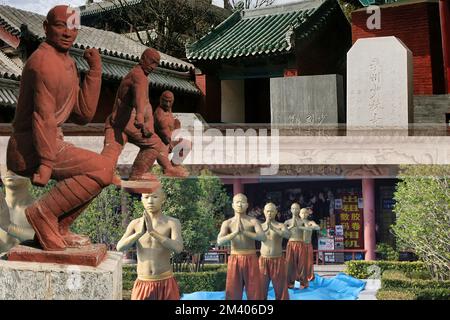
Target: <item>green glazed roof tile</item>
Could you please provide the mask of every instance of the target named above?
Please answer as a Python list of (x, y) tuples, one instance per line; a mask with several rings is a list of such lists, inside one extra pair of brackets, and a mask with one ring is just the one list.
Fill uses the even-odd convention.
[(231, 16), (204, 37), (195, 43), (187, 47), (187, 58), (193, 61), (200, 60), (216, 60), (290, 52), (295, 45), (291, 36), (305, 34), (312, 36), (327, 22), (327, 18), (334, 12), (341, 10), (336, 0), (306, 0), (301, 2), (290, 4), (257, 9), (237, 11)]

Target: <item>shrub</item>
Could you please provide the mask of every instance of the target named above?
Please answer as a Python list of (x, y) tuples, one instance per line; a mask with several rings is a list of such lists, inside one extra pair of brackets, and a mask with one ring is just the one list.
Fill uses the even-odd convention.
[(381, 243), (377, 245), (377, 249), (376, 250), (380, 255), (382, 260), (391, 261), (398, 261), (400, 257), (400, 256), (399, 252), (395, 250), (392, 246), (389, 245), (384, 243)]
[(408, 274), (415, 272), (423, 274), (429, 274), (426, 265), (422, 262), (409, 262), (387, 261), (347, 261), (346, 264), (346, 273), (356, 278), (361, 279), (367, 279), (378, 275), (374, 274), (378, 271), (380, 276), (387, 270), (395, 270), (402, 271)]
[(203, 291), (225, 291), (226, 277), (227, 272), (226, 269), (220, 269), (216, 271), (199, 272), (195, 273), (189, 272), (176, 273), (175, 276), (176, 279), (180, 288), (180, 293), (189, 293)]
[(397, 239), (397, 243), (404, 249), (412, 249), (416, 254), (427, 266), (433, 277), (440, 280), (450, 279), (450, 233), (448, 232), (450, 223), (450, 165), (417, 165), (415, 166), (402, 166), (395, 196), (396, 203), (394, 209), (397, 216), (396, 224), (392, 228)]
[(446, 289), (450, 290), (450, 280), (442, 281), (432, 280), (414, 279), (408, 276), (405, 272), (388, 270), (383, 273), (382, 280), (382, 289), (408, 289), (412, 290), (435, 289)]
[(382, 289), (377, 294), (377, 299), (384, 300), (450, 300), (450, 281), (443, 281), (431, 280), (417, 279), (403, 272), (396, 270), (387, 270), (383, 273), (382, 280)]
[(450, 289), (448, 288), (442, 288), (438, 289), (424, 289), (416, 290), (414, 291), (417, 300), (450, 300)]
[(376, 297), (379, 300), (417, 300), (417, 299), (416, 295), (412, 292), (403, 290), (386, 290), (382, 289), (377, 292)]

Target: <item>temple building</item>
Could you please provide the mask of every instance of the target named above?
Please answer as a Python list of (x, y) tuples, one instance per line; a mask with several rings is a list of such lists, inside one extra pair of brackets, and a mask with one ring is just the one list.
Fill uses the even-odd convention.
[(203, 83), (203, 89), (206, 93), (206, 100), (202, 114), (208, 122), (241, 123), (270, 123), (271, 116), (270, 93), (270, 78), (298, 75), (318, 75), (337, 74), (344, 75), (346, 66), (346, 54), (351, 46), (351, 26), (337, 1), (311, 0), (263, 8), (237, 11), (222, 23), (214, 28), (204, 37), (187, 48), (187, 58), (201, 70), (202, 74), (197, 76), (199, 83)]

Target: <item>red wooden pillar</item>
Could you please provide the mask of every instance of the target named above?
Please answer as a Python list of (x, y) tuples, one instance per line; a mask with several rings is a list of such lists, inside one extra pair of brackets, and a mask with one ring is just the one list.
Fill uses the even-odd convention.
[(374, 179), (368, 178), (362, 178), (362, 189), (364, 205), (363, 213), (364, 219), (364, 247), (366, 251), (365, 260), (375, 260), (376, 258), (375, 249), (376, 251), (376, 231), (375, 208), (375, 186)]
[(240, 193), (244, 194), (244, 186), (241, 179), (237, 178), (236, 177), (233, 181), (233, 194), (236, 195)]
[(439, 0), (440, 18), (441, 28), (442, 42), (443, 54), (444, 68), (446, 88), (446, 93), (450, 93), (450, 7), (449, 0)]
[(217, 76), (213, 74), (208, 74), (196, 73), (195, 78), (196, 84), (200, 90), (202, 94), (201, 100), (199, 105), (196, 111), (201, 114), (206, 121), (210, 123), (219, 123), (221, 120), (221, 80)]

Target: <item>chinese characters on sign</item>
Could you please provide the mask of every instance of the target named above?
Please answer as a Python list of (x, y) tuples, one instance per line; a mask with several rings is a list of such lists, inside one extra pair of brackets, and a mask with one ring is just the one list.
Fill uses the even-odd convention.
[(361, 197), (357, 194), (347, 194), (342, 196), (342, 206), (338, 211), (339, 223), (343, 226), (344, 232), (344, 245), (346, 249), (364, 249), (363, 232), (363, 209), (359, 203), (361, 203)]

